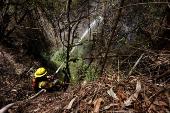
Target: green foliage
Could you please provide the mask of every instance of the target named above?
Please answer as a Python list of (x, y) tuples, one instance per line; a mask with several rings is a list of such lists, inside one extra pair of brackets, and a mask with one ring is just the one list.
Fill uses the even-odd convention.
[[(72, 83), (77, 83), (81, 75), (86, 75), (85, 80), (88, 82), (92, 81), (100, 76), (99, 75), (98, 73), (100, 72), (100, 68), (99, 70), (96, 63), (92, 63), (89, 67), (89, 69), (88, 66), (88, 64), (85, 64), (83, 59), (79, 59), (79, 60), (75, 62), (71, 62), (70, 65), (70, 72), (72, 76), (72, 80), (71, 78)], [(88, 69), (87, 71), (87, 67)]]
[(80, 59), (75, 62), (70, 62), (70, 66), (71, 80), (72, 83), (77, 83), (81, 75), (84, 74), (86, 69), (88, 65), (86, 63), (85, 65), (83, 59)]
[(63, 62), (66, 58), (66, 48), (60, 48), (60, 50), (53, 53), (53, 55), (51, 59), (54, 61), (59, 61)]
[(121, 38), (119, 41), (118, 39), (118, 43), (121, 43), (123, 45), (127, 43), (125, 37)]
[(86, 80), (88, 82), (92, 81), (97, 78), (99, 77), (99, 75), (100, 69), (98, 69), (96, 64), (94, 63), (92, 63), (87, 71), (85, 75), (86, 75), (85, 81)]
[(77, 4), (78, 0), (72, 0), (73, 4)]
[(50, 68), (55, 71), (64, 61), (66, 58), (66, 53), (65, 55), (66, 51), (66, 48), (61, 48), (60, 50), (56, 51), (51, 51), (47, 54), (48, 53), (42, 52), (41, 54), (43, 57), (45, 65), (46, 63), (47, 65), (47, 67)]
[(60, 50), (58, 51), (52, 52), (52, 54), (50, 58), (51, 61), (56, 63), (60, 65), (61, 63), (62, 65), (62, 61), (63, 63), (66, 58), (66, 48), (60, 48)]
[(86, 69), (88, 65), (86, 63), (85, 65), (83, 59), (79, 59), (78, 61), (74, 62), (72, 62), (70, 67), (70, 71), (72, 75), (77, 75), (84, 74), (85, 73), (85, 69)]

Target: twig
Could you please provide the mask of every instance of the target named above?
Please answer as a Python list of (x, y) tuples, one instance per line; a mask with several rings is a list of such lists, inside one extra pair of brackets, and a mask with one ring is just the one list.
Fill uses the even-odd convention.
[(144, 52), (137, 61), (131, 70), (128, 75), (128, 79), (129, 77), (132, 73), (139, 62), (142, 58), (144, 54)]
[(34, 67), (35, 66), (32, 67), (28, 70), (26, 74), (30, 72)]
[(119, 83), (120, 78), (119, 73), (119, 58), (118, 61), (118, 76), (117, 80)]
[(44, 89), (43, 89), (38, 92), (38, 93), (31, 97), (27, 99), (22, 101), (18, 101), (7, 105), (5, 106), (1, 109), (0, 108), (0, 113), (6, 113), (8, 109), (9, 109), (13, 106), (20, 103), (30, 100), (36, 97), (41, 94), (41, 93), (45, 91)]

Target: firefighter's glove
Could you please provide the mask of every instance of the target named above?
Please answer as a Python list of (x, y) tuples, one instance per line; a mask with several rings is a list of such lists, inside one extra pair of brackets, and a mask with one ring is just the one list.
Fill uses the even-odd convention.
[(47, 76), (48, 79), (52, 79), (52, 76)]
[(48, 82), (51, 82), (55, 80), (50, 76), (47, 76)]

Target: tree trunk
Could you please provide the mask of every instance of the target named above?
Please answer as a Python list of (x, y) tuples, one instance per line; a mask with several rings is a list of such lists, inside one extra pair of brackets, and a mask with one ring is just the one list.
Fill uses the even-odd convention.
[[(68, 40), (67, 45), (67, 54), (66, 61), (68, 61), (70, 57), (70, 53), (69, 55), (70, 51), (70, 47), (71, 49), (70, 42), (70, 37), (71, 29), (73, 29), (69, 26), (68, 29), (68, 37), (66, 38), (68, 38), (67, 42)], [(66, 69), (65, 77), (64, 80), (65, 78), (64, 82), (65, 81), (68, 83), (70, 82), (70, 73), (69, 66), (69, 62), (66, 62)], [(68, 24), (70, 23), (70, 15), (69, 17), (70, 11), (70, 7), (72, 0), (68, 0), (67, 14), (67, 18)], [(65, 91), (67, 89), (68, 85), (69, 84), (67, 84), (65, 88), (66, 88)]]
[(111, 42), (114, 36), (115, 31), (118, 23), (118, 19), (119, 20), (122, 9), (124, 2), (124, 0), (121, 0), (120, 7), (118, 11), (117, 16), (113, 25), (112, 33), (111, 34), (108, 44), (105, 54), (103, 63), (101, 68), (100, 75), (101, 76), (103, 72), (103, 71), (106, 61), (107, 56)]

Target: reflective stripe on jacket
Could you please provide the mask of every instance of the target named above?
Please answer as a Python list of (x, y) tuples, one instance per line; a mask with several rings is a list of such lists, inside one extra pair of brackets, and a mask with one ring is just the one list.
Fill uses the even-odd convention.
[(39, 83), (38, 87), (44, 89), (48, 89), (52, 87), (53, 83), (54, 82), (43, 81), (39, 82)]

